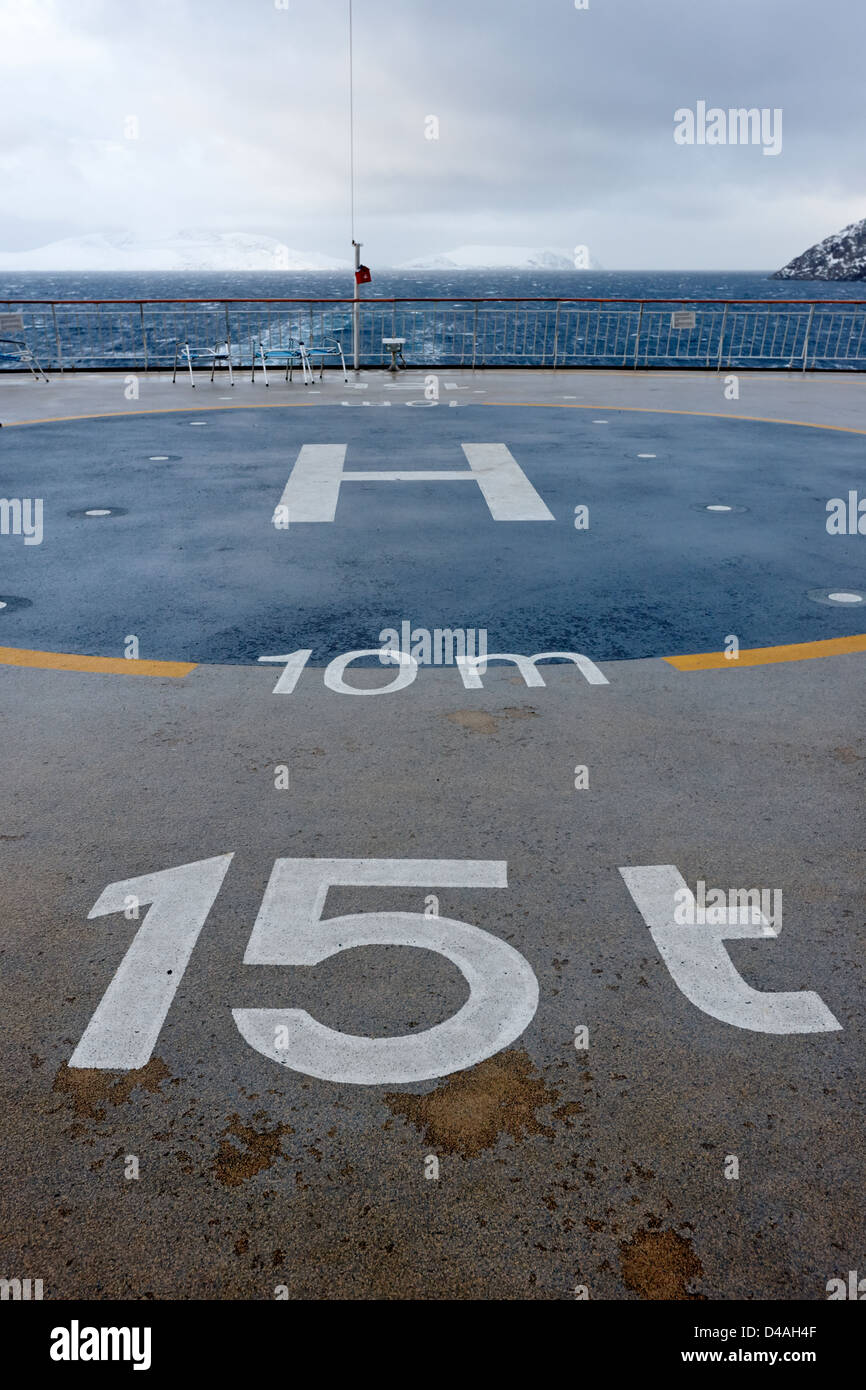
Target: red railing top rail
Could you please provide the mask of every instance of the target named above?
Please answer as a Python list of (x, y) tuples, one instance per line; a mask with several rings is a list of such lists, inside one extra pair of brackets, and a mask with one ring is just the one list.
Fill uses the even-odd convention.
[[(438, 296), (406, 296), (385, 298), (365, 297), (358, 301), (362, 305), (432, 303), (466, 303), (479, 304), (520, 303), (666, 305), (676, 304), (693, 306), (708, 305), (767, 306), (782, 305), (832, 305), (838, 307), (866, 305), (866, 299), (812, 299), (792, 298), (740, 299), (736, 298), (692, 299), (673, 296), (647, 299), (633, 298), (526, 296), (466, 296), (442, 294)], [(211, 305), (248, 304), (355, 304), (354, 298), (270, 297), (237, 297), (131, 298), (34, 299), (0, 296), (0, 304), (35, 304), (62, 307), (115, 304), (132, 305), (206, 304)]]

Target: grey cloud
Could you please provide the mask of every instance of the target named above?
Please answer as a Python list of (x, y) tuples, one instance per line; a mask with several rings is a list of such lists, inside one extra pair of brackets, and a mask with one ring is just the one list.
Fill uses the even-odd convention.
[[(589, 11), (576, 11), (572, 0), (355, 0), (358, 229), (372, 261), (393, 262), (470, 241), (569, 246), (586, 241), (605, 266), (772, 266), (866, 211), (862, 182), (862, 56), (866, 25), (862, 0), (726, 0), (590, 0)], [(38, 239), (118, 226), (169, 234), (180, 225), (265, 232), (295, 246), (345, 256), (348, 238), (346, 0), (290, 1), (289, 11), (246, 0), (128, 0), (124, 3), (34, 1), (29, 29), (20, 23), (21, 6), (0, 0), (0, 72), (6, 112), (0, 160), (8, 195), (0, 219), (0, 248), (19, 249)], [(782, 107), (785, 145), (778, 159), (763, 158), (759, 148), (680, 148), (672, 139), (674, 110), (702, 99), (717, 106)], [(130, 113), (140, 118), (140, 140), (124, 141), (122, 120)], [(423, 139), (427, 114), (440, 117), (440, 140)]]

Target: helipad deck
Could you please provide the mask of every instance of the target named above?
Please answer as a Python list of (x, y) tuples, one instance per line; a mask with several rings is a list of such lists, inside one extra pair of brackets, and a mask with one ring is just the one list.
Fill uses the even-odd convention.
[[(425, 398), (423, 381), (363, 379), (354, 390), (331, 378), (318, 391), (282, 385), (267, 392), (240, 383), (231, 393), (200, 381), (196, 393), (144, 380), (134, 408), (82, 419), (44, 417), (2, 435), (4, 486), (9, 497), (43, 500), (41, 543), (5, 538), (3, 646), (121, 658), (132, 633), (144, 660), (232, 663), (305, 647), (322, 663), (345, 651), (381, 646), (380, 632), (406, 621), (422, 629), (485, 629), (490, 651), (575, 650), (603, 660), (719, 651), (731, 633), (745, 649), (797, 645), (864, 634), (862, 535), (848, 526), (849, 499), (861, 485), (863, 441), (859, 426), (818, 428), (759, 415), (796, 383), (744, 381), (738, 413), (728, 410), (718, 381), (714, 415), (689, 409), (696, 392), (689, 380), (651, 384), (616, 377), (493, 381), (481, 374), (442, 383), (438, 402)], [(25, 383), (13, 389), (5, 418), (53, 403), (69, 385), (68, 414), (82, 414), (109, 406), (109, 385), (100, 380), (46, 388)], [(810, 382), (819, 409), (861, 407), (855, 384)], [(829, 500), (845, 502), (845, 535), (827, 531)]]

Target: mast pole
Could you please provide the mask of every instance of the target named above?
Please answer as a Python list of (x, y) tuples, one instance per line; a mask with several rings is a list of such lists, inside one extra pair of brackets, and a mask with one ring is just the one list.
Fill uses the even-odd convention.
[(359, 318), (360, 295), (359, 290), (358, 273), (360, 266), (360, 256), (361, 244), (353, 240), (355, 274), (354, 281), (353, 324), (353, 364), (356, 374), (360, 369)]
[(352, 318), (353, 346), (353, 369), (356, 374), (360, 369), (360, 345), (359, 338), (360, 300), (358, 274), (360, 266), (360, 254), (361, 244), (355, 240), (355, 153), (354, 128), (353, 40), (353, 9), (352, 0), (348, 0), (349, 44), (349, 109), (350, 143), (349, 156), (350, 178), (350, 213), (351, 235), (354, 257), (353, 311)]

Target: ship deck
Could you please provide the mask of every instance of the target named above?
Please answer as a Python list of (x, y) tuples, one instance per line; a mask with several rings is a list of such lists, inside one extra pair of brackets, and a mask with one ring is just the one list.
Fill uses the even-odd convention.
[[(8, 1269), (33, 1269), (52, 1298), (97, 1297), (366, 1298), (672, 1298), (823, 1299), (827, 1280), (857, 1268), (866, 1236), (859, 1171), (864, 1053), (864, 535), (827, 532), (827, 501), (863, 494), (866, 394), (856, 374), (740, 373), (735, 401), (715, 372), (445, 371), (302, 382), (188, 379), (103, 373), (0, 379), (3, 495), (43, 501), (42, 543), (0, 535), (0, 673), (4, 802), (0, 911), (5, 1015), (2, 1244)], [(781, 892), (785, 911), (778, 930), (734, 928), (690, 989), (681, 959), (700, 948), (669, 941), (654, 909), (633, 897), (622, 871), (672, 866), (687, 884)], [(444, 1038), (423, 1079), (407, 1079), (424, 1032), (448, 1020), (473, 994), (454, 956), (442, 953), (449, 922), (480, 928), (519, 953), (538, 986), (525, 1026), (497, 1031), (495, 1001), (459, 1041), (483, 1059), (457, 1067)], [(385, 667), (376, 656), (383, 630), (486, 630), (488, 653), (580, 653), (590, 664), (540, 663), (538, 683), (510, 663), (492, 663), (476, 680), (453, 664)], [(334, 860), (320, 932), (337, 913), (347, 946), (302, 964), (300, 909), (274, 891), (257, 921), (275, 860)], [(350, 1037), (328, 1064), (301, 1064), (297, 1011)], [(718, 990), (725, 959), (752, 990), (744, 1006)], [(817, 994), (806, 1028), (793, 1006), (754, 995)], [(270, 1027), (289, 1029), (284, 1059)], [(166, 871), (226, 859), (171, 879)], [(375, 1053), (367, 1039), (405, 1041)]]

